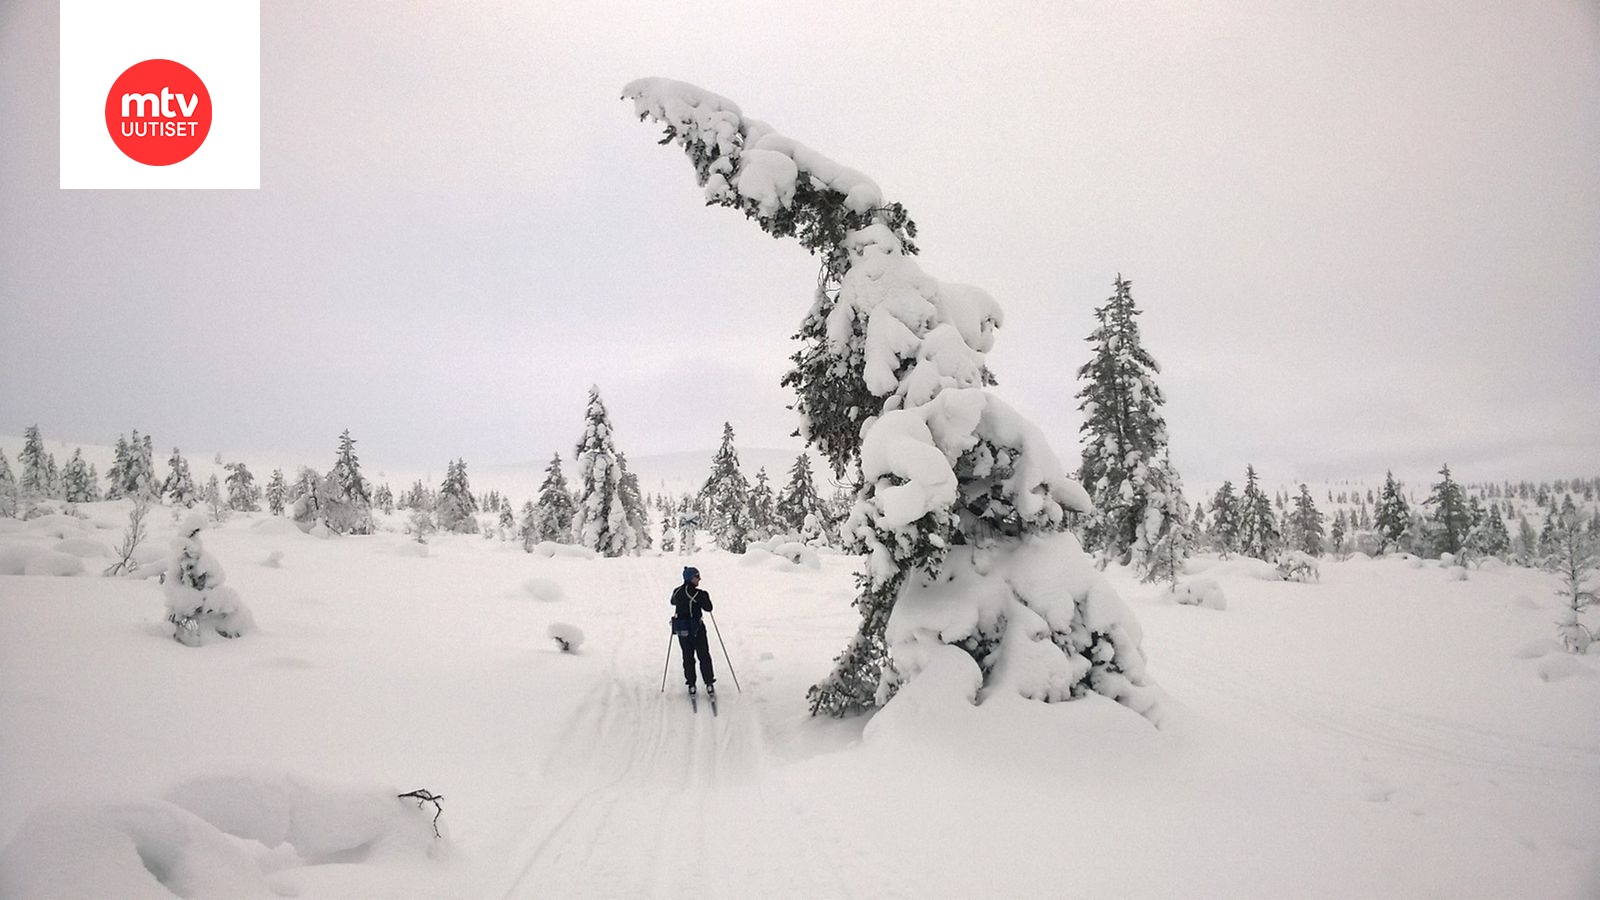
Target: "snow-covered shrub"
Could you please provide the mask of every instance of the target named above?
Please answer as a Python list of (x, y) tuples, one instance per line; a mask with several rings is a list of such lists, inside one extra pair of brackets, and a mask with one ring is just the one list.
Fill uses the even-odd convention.
[(1446, 579), (1452, 581), (1467, 581), (1469, 576), (1468, 570), (1465, 566), (1459, 565), (1454, 565), (1446, 568)]
[(1279, 556), (1276, 568), (1281, 580), (1306, 583), (1318, 581), (1320, 577), (1318, 564), (1315, 558), (1301, 551), (1287, 551)]
[(659, 122), (688, 155), (709, 204), (737, 209), (773, 236), (793, 237), (822, 259), (823, 273), (799, 335), (803, 346), (783, 382), (796, 390), (802, 433), (841, 476), (859, 460), (862, 481), (841, 537), (868, 561), (858, 580), (861, 623), (829, 677), (809, 691), (813, 711), (840, 715), (881, 706), (934, 660), (959, 651), (982, 683), (1048, 702), (1099, 691), (1155, 719), (1160, 692), (1147, 680), (1138, 623), (1084, 554), (1075, 536), (1060, 531), (1068, 513), (1090, 513), (1089, 495), (1068, 477), (1039, 429), (985, 389), (995, 382), (985, 363), (1003, 313), (984, 291), (931, 278), (916, 262), (915, 227), (901, 204), (886, 202), (876, 183), (751, 119), (725, 98), (667, 79), (641, 79), (623, 89), (640, 118)]
[(236, 638), (253, 627), (253, 619), (235, 591), (224, 584), (225, 576), (219, 562), (203, 548), (199, 535), (207, 526), (206, 516), (190, 512), (180, 527), (179, 535), (172, 543), (173, 552), (164, 586), (168, 621), (174, 625), (173, 638), (189, 646), (200, 646), (207, 631), (213, 631), (225, 638)]
[(814, 569), (820, 568), (820, 560), (815, 549), (804, 542), (798, 534), (782, 534), (760, 541), (752, 542), (747, 548), (746, 553), (764, 553), (783, 558), (796, 565)]
[(560, 622), (553, 622), (547, 628), (547, 636), (556, 642), (562, 652), (576, 652), (581, 646), (584, 640), (584, 635), (581, 629), (571, 624)]
[(594, 559), (597, 555), (595, 551), (585, 547), (548, 541), (542, 541), (535, 545), (531, 551), (536, 555), (546, 558), (561, 558)]
[(1178, 604), (1198, 606), (1218, 610), (1226, 610), (1226, 597), (1220, 585), (1212, 579), (1194, 579), (1177, 585), (1170, 590), (1170, 597)]

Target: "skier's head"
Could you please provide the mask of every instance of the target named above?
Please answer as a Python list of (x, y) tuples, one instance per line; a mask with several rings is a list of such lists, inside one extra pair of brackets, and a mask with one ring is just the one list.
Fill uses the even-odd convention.
[(693, 567), (684, 567), (683, 572), (683, 582), (687, 585), (697, 585), (700, 578), (700, 574), (697, 568)]

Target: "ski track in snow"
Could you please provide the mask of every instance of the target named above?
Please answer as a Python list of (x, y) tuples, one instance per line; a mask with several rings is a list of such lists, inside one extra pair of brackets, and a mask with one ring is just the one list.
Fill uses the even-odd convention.
[[(851, 896), (853, 892), (805, 835), (816, 831), (796, 826), (799, 810), (782, 796), (781, 779), (771, 768), (762, 740), (759, 703), (740, 703), (737, 691), (720, 693), (720, 716), (712, 717), (707, 703), (694, 713), (685, 698), (675, 641), (665, 691), (641, 679), (665, 648), (667, 609), (663, 601), (660, 615), (618, 615), (610, 624), (611, 651), (605, 671), (561, 731), (564, 736), (529, 792), (542, 808), (513, 858), (506, 884), (496, 897), (566, 896)], [(640, 565), (632, 565), (622, 586), (628, 596), (652, 597), (663, 592)], [(725, 660), (718, 659), (719, 686), (730, 686)]]

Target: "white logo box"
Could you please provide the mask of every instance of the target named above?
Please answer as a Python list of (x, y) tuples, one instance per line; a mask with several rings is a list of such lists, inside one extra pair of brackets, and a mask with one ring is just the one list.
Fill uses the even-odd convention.
[[(260, 183), (260, 0), (60, 0), (60, 186), (64, 189), (259, 189)], [(114, 81), (130, 66), (147, 59), (171, 59), (192, 69), (203, 81), (212, 101), (213, 119), (205, 141), (191, 157), (169, 166), (147, 166), (131, 159), (118, 148), (105, 124), (105, 103)]]

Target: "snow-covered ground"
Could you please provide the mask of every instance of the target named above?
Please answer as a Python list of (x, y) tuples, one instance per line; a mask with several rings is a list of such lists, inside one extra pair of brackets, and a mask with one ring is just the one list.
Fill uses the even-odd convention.
[[(266, 514), (237, 515), (202, 538), (257, 621), (254, 633), (189, 649), (170, 639), (158, 583), (88, 576), (0, 576), (0, 895), (9, 896), (669, 896), (1251, 896), (1585, 897), (1600, 894), (1600, 665), (1556, 649), (1554, 579), (1525, 569), (1477, 569), (1463, 582), (1431, 561), (1322, 561), (1320, 584), (1268, 582), (1250, 561), (1196, 561), (1226, 594), (1226, 610), (1177, 605), (1119, 571), (1110, 574), (1141, 620), (1153, 676), (1172, 698), (1164, 729), (1101, 697), (1048, 706), (999, 695), (977, 707), (931, 707), (910, 690), (869, 723), (808, 718), (803, 696), (853, 630), (854, 558), (823, 555), (819, 569), (764, 555), (696, 554), (743, 691), (738, 691), (717, 647), (721, 716), (689, 711), (675, 655), (661, 694), (669, 593), (686, 558), (552, 559), (477, 536), (435, 537), (422, 557), (403, 534), (315, 539)], [(92, 503), (90, 540), (115, 544), (127, 505)], [(41, 528), (6, 525), (0, 555), (63, 540)], [(418, 788), (442, 795), (441, 839), (432, 837), (433, 806), (393, 797)], [(554, 622), (582, 630), (578, 652), (564, 654), (546, 634)], [(178, 527), (165, 507), (153, 515), (163, 549)]]

